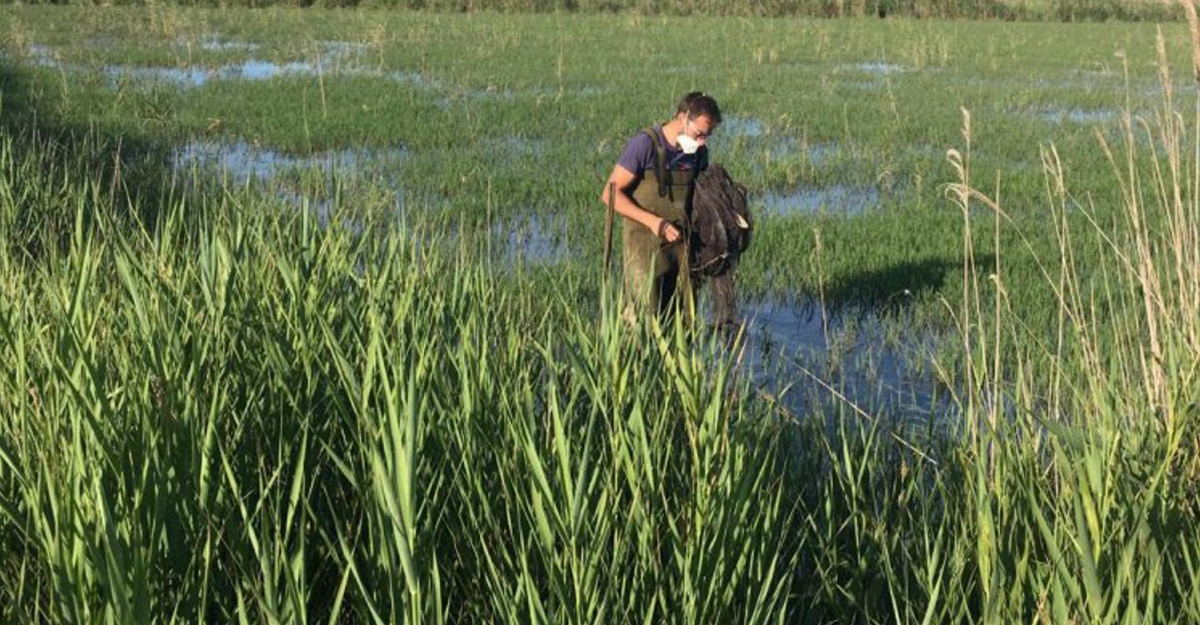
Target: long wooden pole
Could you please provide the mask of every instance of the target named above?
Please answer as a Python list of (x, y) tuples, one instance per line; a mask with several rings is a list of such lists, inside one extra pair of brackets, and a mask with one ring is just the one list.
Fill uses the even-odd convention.
[(604, 274), (603, 279), (606, 284), (610, 275), (613, 240), (613, 232), (615, 212), (615, 183), (610, 182), (608, 192), (608, 204), (606, 213), (604, 250), (603, 259), (603, 270)]

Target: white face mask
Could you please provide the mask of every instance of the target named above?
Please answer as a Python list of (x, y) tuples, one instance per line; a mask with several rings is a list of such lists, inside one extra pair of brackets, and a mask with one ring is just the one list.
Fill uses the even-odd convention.
[(701, 144), (695, 139), (683, 133), (677, 135), (676, 139), (683, 153), (690, 155), (696, 153), (700, 147)]

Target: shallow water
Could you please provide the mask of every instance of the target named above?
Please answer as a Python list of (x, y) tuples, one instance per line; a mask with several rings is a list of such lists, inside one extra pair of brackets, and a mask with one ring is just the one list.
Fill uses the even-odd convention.
[(165, 84), (183, 88), (194, 88), (201, 87), (211, 81), (241, 80), (258, 81), (288, 76), (317, 75), (319, 72), (317, 64), (299, 61), (282, 63), (254, 60), (211, 68), (201, 67), (168, 67), (148, 66), (106, 65), (101, 71), (115, 82), (127, 79), (146, 83)]
[(180, 87), (198, 87), (217, 77), (218, 70), (194, 67), (189, 68), (145, 67), (118, 65), (110, 65), (102, 68), (101, 72), (108, 77), (111, 84), (119, 84), (126, 81), (142, 82)]
[(346, 175), (379, 169), (402, 160), (407, 156), (407, 150), (403, 147), (384, 149), (351, 148), (320, 152), (305, 156), (292, 155), (271, 149), (257, 146), (243, 140), (231, 142), (217, 142), (195, 141), (186, 144), (175, 151), (173, 166), (176, 172), (186, 172), (195, 167), (213, 168), (239, 182), (250, 180), (266, 181), (286, 171), (319, 171)]
[(393, 71), (379, 74), (384, 78), (420, 89), (441, 89), (440, 83), (422, 73), (414, 71)]
[(565, 218), (558, 216), (530, 215), (504, 220), (493, 225), (491, 229), (493, 241), (504, 242), (503, 258), (508, 266), (523, 265), (538, 265), (555, 264), (565, 261), (570, 255), (567, 243), (567, 228)]
[[(824, 167), (842, 156), (842, 146), (837, 142), (804, 143), (791, 136), (769, 134), (760, 138), (746, 139), (747, 143), (741, 146), (747, 156), (744, 163), (754, 171), (761, 172), (769, 163), (786, 162), (793, 163), (799, 161), (804, 162), (813, 167)], [(722, 147), (718, 145), (715, 153), (722, 154)]]
[(947, 156), (948, 148), (935, 146), (927, 143), (920, 143), (916, 144), (910, 144), (906, 146), (906, 152), (926, 158), (936, 158), (943, 159)]
[(26, 55), (26, 62), (42, 67), (55, 67), (59, 65), (58, 61), (55, 57), (54, 52), (50, 47), (39, 44), (31, 44), (27, 46)]
[(409, 78), (418, 81), (411, 84), (442, 93), (437, 100), (438, 107), (449, 110), (460, 106), (492, 101), (510, 101), (524, 99), (535, 101), (555, 100), (559, 97), (595, 97), (607, 93), (604, 88), (593, 86), (585, 86), (560, 89), (552, 86), (502, 87), (498, 86), (478, 88), (461, 86), (430, 78)]
[[(388, 70), (373, 66), (356, 64), (354, 60), (369, 48), (366, 43), (326, 41), (318, 43), (316, 59), (279, 62), (253, 58), (238, 62), (215, 65), (164, 66), (117, 64), (105, 65), (99, 70), (113, 86), (129, 83), (137, 85), (165, 85), (183, 89), (198, 88), (214, 81), (261, 81), (287, 77), (343, 76), (354, 77), (373, 77), (405, 84), (435, 94), (437, 105), (448, 110), (483, 101), (499, 100), (504, 101), (522, 98), (595, 97), (606, 93), (606, 89), (595, 86), (578, 86), (567, 88), (546, 85), (517, 88), (504, 86), (468, 87), (452, 84), (417, 71), (407, 70)], [(39, 44), (27, 46), (24, 61), (33, 65), (84, 74), (96, 71), (85, 65), (59, 62), (52, 48)], [(253, 51), (262, 45), (254, 42), (224, 40), (214, 35), (199, 40), (200, 49), (213, 52)]]
[(249, 80), (265, 80), (287, 75), (313, 75), (318, 73), (318, 65), (313, 63), (295, 61), (286, 63), (278, 63), (256, 60), (250, 60), (238, 65), (226, 66), (222, 75), (229, 78), (239, 78)]
[(760, 146), (761, 153), (765, 152), (765, 157), (772, 161), (796, 157), (800, 152), (799, 142), (794, 137), (773, 135), (762, 139), (757, 139), (751, 144), (754, 146)]
[(488, 141), (488, 147), (496, 156), (508, 159), (533, 159), (540, 160), (546, 155), (548, 143), (546, 139), (525, 137), (516, 135), (510, 135), (505, 137)]
[(815, 166), (821, 166), (838, 157), (841, 152), (841, 145), (837, 142), (826, 142), (822, 143), (808, 144), (807, 151), (809, 162)]
[[(206, 51), (219, 52), (253, 51), (260, 48), (261, 44), (253, 42), (232, 40), (223, 38), (219, 35), (212, 34), (201, 37), (198, 44), (201, 49)], [(189, 42), (181, 39), (179, 45), (186, 46)]]
[(910, 71), (910, 68), (902, 65), (877, 61), (865, 62), (849, 66), (851, 69), (865, 73), (880, 76)]
[(751, 197), (751, 203), (758, 205), (760, 214), (768, 216), (783, 216), (797, 214), (815, 214), (824, 213), (848, 215), (859, 215), (881, 203), (881, 195), (879, 189), (875, 187), (835, 184), (818, 188), (810, 187), (803, 187), (789, 191), (769, 191)]
[(1070, 109), (1057, 107), (1035, 112), (1036, 117), (1041, 120), (1060, 124), (1066, 122), (1070, 122), (1078, 124), (1093, 124), (1113, 122), (1118, 119), (1118, 112), (1112, 109)]
[[(213, 66), (193, 66), (183, 67), (117, 64), (106, 65), (99, 70), (114, 82), (129, 80), (154, 84), (164, 84), (184, 88), (196, 88), (215, 80), (266, 80), (286, 76), (314, 76), (324, 73), (369, 74), (370, 70), (355, 68), (336, 69), (343, 60), (365, 48), (365, 44), (329, 41), (319, 43), (320, 57), (319, 62), (301, 61), (280, 62), (252, 59), (236, 63)], [(74, 72), (91, 72), (89, 68), (74, 64), (62, 63), (55, 58), (53, 48), (40, 44), (30, 44), (27, 49), (27, 61), (37, 66), (52, 67)], [(200, 48), (211, 51), (240, 51), (255, 50), (261, 46), (256, 43), (205, 38), (200, 41)]]
[(774, 396), (781, 398), (785, 406), (800, 414), (816, 405), (848, 403), (873, 414), (885, 412), (894, 417), (922, 420), (950, 411), (950, 402), (938, 392), (936, 382), (920, 368), (929, 361), (935, 341), (931, 336), (907, 337), (902, 348), (885, 339), (888, 324), (871, 312), (825, 314), (818, 303), (810, 300), (790, 301), (767, 299), (742, 304), (741, 313), (744, 320), (744, 345), (740, 365), (755, 377), (756, 384)]
[(761, 120), (753, 117), (743, 117), (729, 116), (724, 119), (717, 131), (721, 135), (732, 137), (741, 137), (758, 138), (766, 134), (765, 125)]

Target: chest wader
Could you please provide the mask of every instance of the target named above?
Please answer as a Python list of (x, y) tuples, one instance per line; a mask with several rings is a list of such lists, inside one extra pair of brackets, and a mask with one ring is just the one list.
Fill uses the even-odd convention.
[(644, 311), (653, 311), (661, 321), (667, 319), (678, 309), (690, 321), (695, 304), (688, 263), (687, 209), (696, 172), (689, 170), (671, 170), (666, 167), (665, 150), (657, 133), (652, 128), (642, 131), (650, 136), (655, 150), (656, 161), (654, 171), (646, 171), (633, 194), (634, 201), (642, 208), (675, 224), (680, 230), (681, 238), (674, 243), (668, 244), (651, 231), (632, 219), (623, 219), (623, 272), (625, 293), (628, 300), (626, 315), (635, 315)]

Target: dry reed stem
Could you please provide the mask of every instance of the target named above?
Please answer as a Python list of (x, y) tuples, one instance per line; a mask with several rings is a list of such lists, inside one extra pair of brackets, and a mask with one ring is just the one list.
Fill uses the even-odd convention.
[[(1175, 184), (1175, 213), (1172, 231), (1176, 238), (1176, 270), (1183, 292), (1181, 296), (1185, 319), (1193, 320), (1200, 311), (1200, 274), (1196, 270), (1197, 262), (1200, 258), (1200, 235), (1196, 228), (1195, 217), (1198, 209), (1195, 198), (1185, 203), (1179, 195), (1180, 186), (1187, 181), (1180, 177)], [(1194, 79), (1200, 84), (1200, 21), (1195, 6), (1195, 0), (1179, 0), (1188, 22), (1191, 39)], [(1197, 335), (1195, 323), (1187, 323), (1186, 334), (1189, 345), (1193, 350), (1200, 350), (1200, 339)], [(1200, 166), (1193, 173), (1193, 192), (1200, 192)], [(1197, 110), (1200, 117), (1200, 102)], [(1200, 152), (1200, 141), (1196, 148)], [(1160, 29), (1159, 39), (1163, 38)], [(1160, 52), (1160, 57), (1166, 56)]]
[(1188, 23), (1191, 36), (1193, 56), (1193, 70), (1196, 81), (1200, 83), (1200, 18), (1198, 18), (1194, 0), (1178, 0), (1183, 9)]

